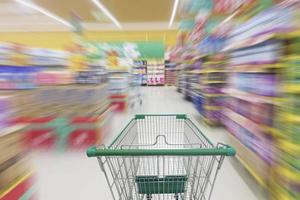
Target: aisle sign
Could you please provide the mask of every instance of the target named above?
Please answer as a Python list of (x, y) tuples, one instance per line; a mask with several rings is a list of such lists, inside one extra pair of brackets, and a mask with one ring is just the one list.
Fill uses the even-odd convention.
[(118, 57), (123, 58), (130, 58), (135, 60), (138, 59), (145, 59), (143, 58), (152, 59), (159, 59), (164, 58), (164, 44), (161, 42), (112, 42), (104, 43), (93, 41), (89, 42), (85, 42), (84, 46), (87, 50), (87, 55), (89, 59), (103, 59), (107, 58), (108, 52), (112, 52), (115, 51), (118, 55)]

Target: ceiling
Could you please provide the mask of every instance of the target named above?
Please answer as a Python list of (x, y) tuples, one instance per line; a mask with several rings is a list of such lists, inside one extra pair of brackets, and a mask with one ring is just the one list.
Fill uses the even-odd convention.
[[(168, 25), (173, 8), (174, 0), (100, 0), (101, 2), (118, 21), (122, 26), (124, 30), (161, 30), (168, 29)], [(58, 16), (68, 21), (71, 19), (72, 13), (79, 17), (84, 27), (88, 30), (116, 30), (118, 29), (108, 17), (90, 0), (27, 0), (28, 2), (32, 2), (37, 5)], [(26, 31), (45, 30), (49, 31), (64, 30), (69, 30), (58, 22), (13, 0), (0, 0), (0, 31)], [(176, 28), (176, 21), (178, 21), (178, 16), (177, 14), (173, 28)]]

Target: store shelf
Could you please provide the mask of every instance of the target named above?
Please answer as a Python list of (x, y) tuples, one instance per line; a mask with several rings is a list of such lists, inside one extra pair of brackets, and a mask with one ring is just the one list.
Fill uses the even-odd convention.
[(9, 134), (13, 132), (15, 132), (22, 129), (26, 127), (28, 125), (16, 125), (14, 126), (10, 126), (1, 130), (0, 136), (4, 136)]
[(223, 110), (223, 114), (233, 121), (235, 122), (246, 129), (252, 134), (258, 137), (258, 138), (265, 139), (264, 130), (259, 124), (257, 124), (251, 120), (235, 112), (228, 108), (224, 108)]
[(266, 34), (268, 35), (264, 35), (253, 37), (239, 41), (240, 42), (235, 42), (227, 46), (222, 50), (223, 52), (232, 51), (245, 48), (251, 47), (259, 44), (271, 39), (275, 38), (276, 35), (274, 34)]
[(204, 115), (200, 113), (199, 115), (202, 121), (207, 124), (210, 125), (215, 125), (213, 126), (220, 125), (220, 122), (218, 121), (213, 120), (206, 118), (208, 117), (202, 116)]
[(279, 140), (278, 141), (278, 146), (282, 147), (281, 148), (286, 150), (286, 151), (291, 153), (292, 154), (300, 154), (300, 145), (296, 143), (293, 143), (293, 140), (281, 139)]
[(225, 81), (211, 80), (206, 80), (208, 81), (202, 81), (203, 84), (223, 84), (227, 82)]
[(275, 69), (279, 69), (285, 67), (285, 65), (277, 62), (278, 63), (266, 64), (249, 64), (237, 65), (233, 65), (227, 68), (227, 71), (230, 72), (238, 72), (255, 73), (263, 73), (270, 72), (270, 70)]
[(259, 95), (252, 93), (245, 92), (237, 89), (231, 88), (226, 88), (222, 90), (222, 91), (229, 96), (250, 102), (257, 103), (261, 103), (276, 104), (276, 105), (280, 104), (283, 100), (282, 98), (266, 96)]
[(286, 33), (279, 34), (278, 33), (277, 38), (283, 39), (287, 39), (288, 37), (288, 39), (300, 37), (300, 30), (292, 30), (294, 31), (290, 31)]
[(232, 135), (228, 133), (229, 140), (229, 144), (236, 148), (237, 153), (236, 157), (238, 160), (242, 165), (254, 178), (261, 186), (267, 189), (268, 189), (268, 184), (270, 176), (270, 165), (251, 150), (248, 148)]
[(200, 74), (215, 73), (225, 73), (229, 72), (228, 70), (224, 70), (212, 69), (202, 69), (200, 70), (193, 70), (189, 73), (196, 74)]
[(283, 86), (282, 86), (280, 90), (285, 93), (295, 93), (299, 94), (300, 92), (300, 84), (287, 84)]
[(224, 107), (220, 106), (214, 106), (204, 105), (206, 106), (202, 106), (207, 110), (209, 110), (218, 111), (220, 110)]
[(226, 95), (225, 94), (217, 93), (202, 93), (202, 95), (209, 98), (218, 97), (225, 97)]
[(284, 117), (283, 121), (293, 123), (300, 123), (300, 116), (295, 114), (289, 113), (286, 112), (284, 116)]
[(204, 63), (204, 66), (211, 65), (225, 64), (226, 62), (223, 60), (221, 60), (217, 61), (219, 60), (215, 60), (213, 61), (208, 61)]
[(273, 127), (265, 125), (261, 125), (261, 126), (265, 133), (270, 134), (274, 137), (277, 138), (283, 138), (284, 136), (285, 135), (281, 134), (279, 130)]

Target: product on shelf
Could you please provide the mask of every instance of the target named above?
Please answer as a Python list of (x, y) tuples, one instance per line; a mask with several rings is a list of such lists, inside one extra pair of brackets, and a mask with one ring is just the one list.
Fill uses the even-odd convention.
[[(14, 95), (12, 101), (15, 106), (16, 112), (13, 113), (11, 122), (17, 124), (29, 124), (27, 129), (24, 132), (26, 145), (35, 149), (35, 148), (52, 149), (74, 149), (69, 147), (67, 143), (69, 135), (71, 135), (75, 132), (80, 130), (81, 134), (76, 135), (87, 135), (88, 145), (84, 141), (76, 146), (81, 149), (92, 144), (100, 143), (105, 134), (102, 125), (104, 121), (109, 122), (105, 119), (110, 115), (108, 110), (109, 104), (107, 97), (107, 87), (106, 83), (101, 85), (87, 85), (49, 86), (40, 88), (33, 91), (21, 91)], [(85, 126), (74, 125), (73, 123), (74, 119), (91, 120), (80, 125), (84, 125)], [(94, 137), (93, 141), (89, 140), (89, 138)]]
[(197, 70), (193, 70), (192, 73), (198, 77), (193, 85), (193, 89), (195, 96), (193, 97), (193, 101), (197, 109), (202, 116), (206, 122), (212, 125), (215, 124), (219, 124), (222, 116), (221, 113), (223, 105), (224, 99), (224, 94), (222, 90), (226, 84), (227, 71), (225, 71), (224, 65), (226, 64), (226, 58), (221, 54), (215, 54), (215, 56), (207, 56), (203, 57), (203, 64), (201, 68)]
[(165, 69), (164, 62), (159, 60), (148, 60), (147, 63), (147, 84), (150, 85), (164, 85), (165, 83)]
[[(262, 171), (261, 169), (271, 171), (274, 160), (274, 140), (272, 134), (267, 130), (272, 129), (273, 125), (275, 100), (279, 95), (278, 88), (279, 83), (278, 74), (281, 72), (276, 68), (261, 69), (260, 67), (266, 64), (277, 64), (282, 53), (279, 49), (282, 49), (282, 43), (278, 40), (269, 40), (267, 41), (250, 47), (237, 49), (229, 53), (229, 65), (226, 69), (231, 72), (228, 81), (227, 89), (223, 90), (228, 96), (226, 99), (227, 108), (223, 110), (223, 117), (222, 122), (232, 135), (231, 140), (240, 149), (239, 158), (242, 163), (252, 174), (261, 185), (266, 187), (269, 184), (271, 175)], [(259, 169), (252, 162), (258, 162), (263, 167)], [(249, 158), (246, 160), (244, 152), (249, 152)], [(255, 56), (258, 54), (262, 54), (262, 56)], [(252, 68), (260, 69), (256, 71)], [(245, 68), (246, 65), (250, 66)]]
[(26, 67), (20, 66), (0, 66), (0, 89), (5, 90), (13, 90), (11, 89), (18, 90), (29, 89), (33, 89), (37, 87), (37, 75), (40, 70), (41, 69), (37, 67), (33, 67), (25, 66)]
[(27, 53), (29, 47), (24, 45), (13, 43), (1, 42), (0, 45), (0, 65), (7, 66), (22, 66), (20, 67), (26, 66), (30, 66), (32, 65), (30, 61), (32, 57)]
[(285, 98), (285, 101), (278, 105), (276, 110), (274, 123), (276, 138), (277, 138), (276, 143), (277, 152), (275, 161), (272, 189), (272, 199), (279, 200), (280, 198), (291, 199), (298, 199), (300, 195), (299, 187), (300, 183), (299, 178), (299, 171), (300, 167), (299, 162), (299, 147), (300, 143), (299, 130), (300, 125), (299, 120), (299, 111), (298, 107), (299, 103), (299, 75), (298, 71), (299, 65), (299, 50), (294, 47), (299, 47), (299, 35), (296, 34), (291, 37), (287, 36), (282, 38), (286, 41), (287, 54), (281, 65), (284, 65), (281, 78), (285, 81), (281, 83), (281, 90), (282, 94)]
[[(8, 58), (4, 59), (0, 67), (0, 74), (1, 78), (0, 85), (1, 92), (0, 107), (2, 115), (0, 125), (4, 128), (9, 124), (17, 125), (22, 124), (29, 125), (23, 131), (25, 144), (29, 147), (35, 148), (68, 149), (81, 149), (87, 146), (100, 143), (104, 137), (106, 124), (104, 124), (110, 116), (109, 102), (107, 90), (107, 75), (106, 70), (103, 66), (96, 62), (87, 62), (81, 63), (86, 67), (75, 70), (70, 67), (73, 63), (69, 62), (70, 54), (65, 51), (37, 48), (22, 47), (18, 48), (14, 45), (4, 43), (0, 45), (0, 56)], [(73, 124), (74, 119), (90, 120), (91, 121)], [(26, 61), (18, 59), (20, 54), (27, 56)], [(9, 103), (5, 103), (6, 99), (9, 99)], [(8, 106), (10, 111), (6, 111)]]
[(57, 50), (38, 48), (27, 48), (25, 52), (30, 58), (29, 62), (31, 65), (38, 66), (48, 66), (65, 67), (69, 66), (69, 61), (70, 53), (66, 52), (68, 51)]
[(146, 85), (147, 83), (147, 61), (145, 60), (137, 60), (135, 61), (134, 62), (134, 66), (132, 66), (132, 74), (133, 74), (135, 79), (139, 82), (140, 85)]
[[(283, 14), (282, 10), (275, 7), (258, 15), (247, 22), (235, 28), (231, 33), (231, 37), (226, 41), (227, 45), (223, 50), (229, 54), (229, 64), (226, 70), (230, 72), (227, 88), (222, 91), (228, 96), (226, 99), (226, 110), (224, 108), (222, 122), (231, 134), (230, 139), (233, 145), (237, 147), (239, 160), (260, 184), (264, 187), (269, 188), (273, 180), (273, 174), (278, 157), (277, 150), (274, 151), (277, 147), (276, 127), (278, 123), (276, 121), (277, 111), (281, 101), (281, 95), (279, 90), (282, 79), (282, 57), (286, 55), (285, 41), (281, 38), (275, 38), (273, 34), (278, 34), (286, 31), (286, 25), (290, 25), (287, 21), (283, 25), (282, 21), (287, 20), (289, 13), (284, 16), (277, 22), (279, 18), (279, 13)], [(261, 22), (264, 22), (262, 26)]]
[(173, 63), (169, 61), (165, 61), (165, 84), (167, 85), (174, 86), (176, 83), (176, 63)]
[(115, 71), (110, 73), (109, 78), (109, 83), (108, 81), (109, 86), (108, 90), (110, 102), (112, 110), (119, 112), (123, 112), (127, 110), (128, 106), (128, 101), (130, 82), (130, 76), (128, 72), (126, 71)]
[[(237, 157), (240, 162), (266, 191), (270, 192), (269, 198), (276, 200), (289, 200), (300, 199), (299, 147), (300, 141), (299, 132), (300, 128), (299, 105), (300, 91), (299, 82), (300, 78), (299, 74), (300, 68), (299, 49), (300, 45), (299, 34), (299, 1), (246, 1), (234, 2), (215, 1), (206, 8), (206, 13), (201, 10), (197, 13), (193, 4), (199, 1), (188, 1), (184, 11), (189, 10), (188, 18), (195, 17), (193, 22), (194, 26), (187, 31), (187, 25), (183, 27), (181, 36), (189, 34), (189, 41), (181, 40), (174, 49), (172, 57), (177, 63), (178, 74), (177, 83), (178, 90), (186, 95), (191, 96), (196, 108), (201, 114), (204, 121), (221, 121), (227, 130), (230, 142), (237, 150)], [(200, 70), (189, 70), (189, 74), (198, 74), (198, 79), (196, 83), (186, 83), (194, 80), (182, 68), (182, 61), (189, 56), (188, 61), (200, 60), (204, 63)], [(221, 63), (221, 59), (210, 60), (217, 55), (225, 55), (226, 59)], [(194, 49), (198, 51), (195, 56), (191, 56)]]

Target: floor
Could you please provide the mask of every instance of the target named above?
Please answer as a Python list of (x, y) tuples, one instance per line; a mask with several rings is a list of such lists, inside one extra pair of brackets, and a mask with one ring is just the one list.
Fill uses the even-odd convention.
[[(101, 171), (95, 158), (87, 158), (84, 153), (42, 153), (40, 152), (33, 155), (37, 176), (37, 190), (41, 200), (87, 200), (94, 199), (111, 200), (112, 198), (105, 180), (103, 173)], [(106, 137), (105, 142), (107, 144), (114, 138), (134, 114), (139, 113), (187, 113), (193, 121), (198, 123), (200, 129), (214, 142), (222, 142), (226, 143), (227, 133), (223, 128), (211, 128), (202, 123), (197, 112), (192, 103), (184, 100), (181, 94), (176, 92), (176, 88), (172, 87), (143, 87), (141, 91), (143, 98), (143, 106), (137, 107), (125, 114), (114, 114), (112, 124), (112, 133)], [(224, 163), (218, 177), (212, 197), (212, 200), (217, 200), (221, 199), (228, 200), (262, 200), (267, 199), (264, 192), (240, 164), (234, 159), (225, 159)]]

